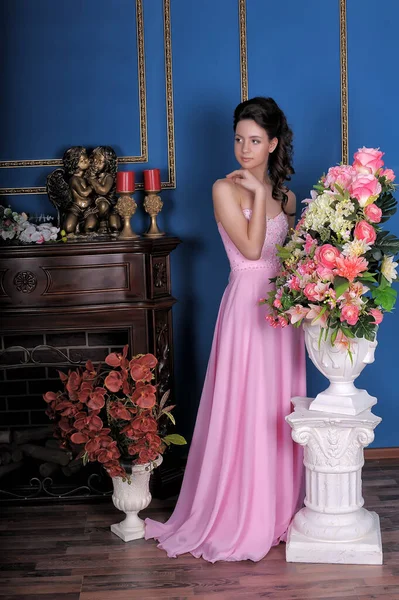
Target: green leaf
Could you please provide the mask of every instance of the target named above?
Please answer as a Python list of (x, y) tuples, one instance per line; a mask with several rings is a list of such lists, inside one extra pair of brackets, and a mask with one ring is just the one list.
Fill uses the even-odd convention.
[(277, 252), (278, 255), (283, 261), (291, 256), (291, 251), (280, 245), (276, 244)]
[(164, 414), (171, 420), (174, 425), (176, 424), (176, 422), (174, 417), (170, 412), (163, 410), (161, 413), (161, 415)]
[(170, 434), (172, 435), (168, 435), (163, 438), (162, 438), (165, 443), (170, 444), (179, 445), (183, 445), (187, 444), (187, 442), (184, 437), (178, 434)]
[(378, 232), (376, 240), (374, 244), (374, 248), (379, 249), (383, 254), (396, 255), (399, 251), (399, 239), (395, 236), (386, 231)]
[(369, 272), (365, 272), (361, 274), (361, 279), (365, 281), (375, 282), (377, 281), (374, 274)]
[(348, 290), (350, 284), (348, 280), (345, 278), (338, 276), (336, 276), (333, 283), (335, 292), (336, 292), (336, 297), (338, 298)]
[(391, 285), (388, 280), (387, 280), (383, 274), (381, 274), (381, 277), (378, 289), (382, 291), (383, 290), (388, 287), (391, 287)]
[(334, 183), (334, 188), (339, 192), (341, 196), (344, 196), (344, 190), (336, 183)]
[(338, 329), (335, 329), (331, 335), (331, 344), (334, 345), (338, 332)]
[(371, 293), (377, 305), (380, 305), (385, 311), (390, 312), (393, 308), (395, 304), (397, 296), (397, 291), (390, 287), (387, 287), (381, 290), (381, 286), (380, 288), (373, 289)]
[(355, 336), (353, 332), (348, 327), (342, 326), (341, 325), (341, 329), (345, 336), (349, 338), (354, 338)]

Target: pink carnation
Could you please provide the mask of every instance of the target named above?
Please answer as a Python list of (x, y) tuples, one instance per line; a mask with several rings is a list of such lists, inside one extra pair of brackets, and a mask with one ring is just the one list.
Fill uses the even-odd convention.
[(367, 270), (368, 264), (367, 260), (362, 257), (350, 257), (340, 256), (336, 258), (336, 268), (333, 272), (337, 275), (343, 277), (347, 279), (351, 282), (363, 272)]
[(359, 173), (365, 174), (369, 173), (374, 175), (384, 164), (382, 157), (385, 154), (377, 149), (371, 148), (367, 148), (363, 147), (357, 151), (354, 155), (354, 161), (353, 166), (355, 170)]
[(356, 170), (352, 166), (342, 165), (341, 166), (331, 167), (328, 172), (325, 178), (324, 182), (324, 186), (329, 188), (334, 191), (337, 191), (335, 187), (336, 184), (344, 190), (348, 189), (353, 179), (356, 175)]
[(299, 291), (300, 289), (300, 282), (297, 276), (292, 276), (287, 282), (287, 286), (290, 290)]

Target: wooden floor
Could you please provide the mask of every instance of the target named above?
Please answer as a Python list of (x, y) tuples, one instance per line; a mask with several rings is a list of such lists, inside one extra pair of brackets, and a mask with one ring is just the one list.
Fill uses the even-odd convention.
[[(309, 599), (350, 600), (399, 600), (399, 461), (371, 461), (364, 468), (364, 495), (367, 507), (380, 513), (383, 534), (384, 566), (286, 564), (283, 543), (274, 549), (261, 562), (219, 563), (211, 564), (188, 555), (169, 560), (153, 541), (123, 542), (109, 531), (110, 523), (121, 521), (121, 514), (110, 503), (94, 504), (3, 507), (0, 525), (0, 561), (1, 565), (0, 596), (1, 600), (100, 600), (165, 599), (174, 600), (210, 598), (216, 600), (267, 598), (274, 600), (305, 600)], [(164, 520), (170, 512), (170, 508), (155, 502), (144, 514)]]

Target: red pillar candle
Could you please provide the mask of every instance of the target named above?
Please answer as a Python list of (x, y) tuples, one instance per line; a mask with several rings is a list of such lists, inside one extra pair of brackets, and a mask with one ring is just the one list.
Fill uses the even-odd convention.
[(149, 169), (144, 171), (144, 191), (161, 191), (161, 182), (160, 169)]
[(117, 193), (126, 193), (126, 192), (130, 193), (134, 192), (135, 188), (135, 175), (134, 171), (118, 171), (116, 179), (116, 189)]

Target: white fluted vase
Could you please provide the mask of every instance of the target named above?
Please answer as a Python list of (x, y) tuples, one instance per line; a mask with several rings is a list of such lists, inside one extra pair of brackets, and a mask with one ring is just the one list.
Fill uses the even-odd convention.
[(360, 374), (367, 364), (374, 362), (374, 353), (377, 345), (377, 341), (370, 342), (364, 338), (354, 338), (350, 340), (351, 346), (351, 357), (346, 350), (331, 344), (331, 331), (325, 340), (324, 330), (318, 325), (305, 324), (304, 329), (306, 346), (310, 359), (316, 367), (330, 382), (329, 387), (317, 395), (310, 405), (309, 410), (350, 415), (356, 416), (376, 404), (377, 399), (364, 390), (355, 387), (354, 381)]
[(132, 472), (130, 476), (130, 483), (123, 481), (121, 477), (112, 477), (114, 490), (112, 497), (113, 502), (116, 508), (126, 514), (126, 518), (119, 523), (111, 525), (110, 530), (126, 542), (144, 537), (144, 522), (137, 514), (144, 509), (150, 504), (152, 497), (149, 490), (149, 483), (151, 472), (162, 463), (162, 456), (159, 456), (154, 462), (141, 465), (136, 465), (132, 466)]

